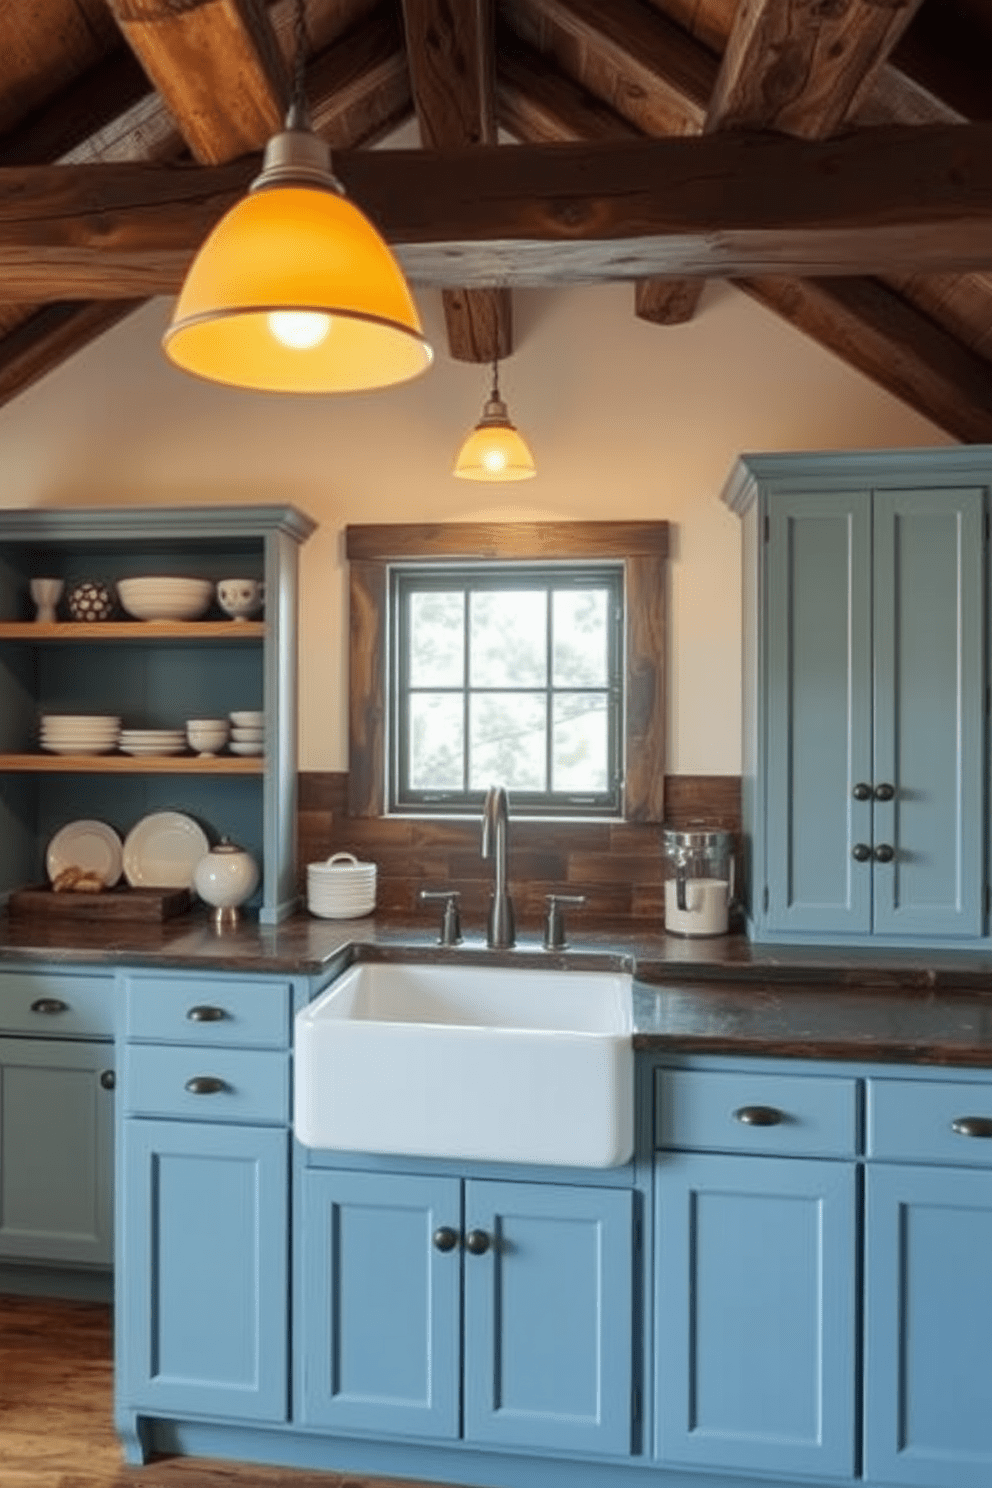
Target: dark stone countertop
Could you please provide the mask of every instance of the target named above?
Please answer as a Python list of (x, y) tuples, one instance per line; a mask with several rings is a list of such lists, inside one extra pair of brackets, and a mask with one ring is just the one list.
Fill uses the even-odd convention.
[(524, 932), (511, 952), (491, 952), (477, 932), (456, 948), (439, 948), (433, 926), (373, 916), (351, 921), (328, 921), (301, 913), (275, 927), (246, 919), (233, 930), (217, 933), (206, 913), (194, 911), (157, 925), (120, 921), (50, 922), (0, 916), (0, 968), (42, 962), (70, 965), (131, 966), (291, 975), (321, 975), (346, 958), (447, 960), (470, 964), (530, 964), (560, 968), (634, 971), (639, 983), (635, 998), (635, 1048), (656, 1052), (702, 1052), (836, 1060), (887, 1061), (992, 1068), (992, 952), (755, 945), (738, 935), (694, 942), (627, 926), (595, 930), (570, 929), (572, 940), (565, 952), (545, 953), (536, 934)]

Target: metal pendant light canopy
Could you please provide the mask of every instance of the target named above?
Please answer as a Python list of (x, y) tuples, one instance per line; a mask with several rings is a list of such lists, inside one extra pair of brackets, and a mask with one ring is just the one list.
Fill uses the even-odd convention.
[(526, 443), (509, 418), (506, 404), (500, 396), (498, 382), (498, 361), (494, 361), (492, 389), (483, 409), (482, 417), (463, 443), (457, 457), (453, 473), (456, 477), (485, 482), (512, 482), (531, 478), (537, 475), (533, 457)]
[(427, 369), (433, 356), (406, 280), (390, 249), (365, 215), (347, 199), (332, 170), (329, 146), (311, 130), (303, 92), (305, 49), (304, 0), (297, 0), (297, 40), (294, 96), (283, 131), (268, 141), (261, 171), (248, 192), (213, 228), (190, 268), (162, 343), (167, 357), (184, 370), (209, 380), (240, 387), (292, 393), (323, 393), (365, 390), (407, 381)]

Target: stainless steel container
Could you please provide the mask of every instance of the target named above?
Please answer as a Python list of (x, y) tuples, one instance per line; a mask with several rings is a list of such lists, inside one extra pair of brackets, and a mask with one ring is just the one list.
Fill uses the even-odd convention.
[(729, 926), (729, 911), (734, 891), (734, 833), (700, 827), (683, 830), (664, 828), (662, 844), (665, 863), (665, 926), (669, 933), (685, 936), (719, 936), (727, 933)]

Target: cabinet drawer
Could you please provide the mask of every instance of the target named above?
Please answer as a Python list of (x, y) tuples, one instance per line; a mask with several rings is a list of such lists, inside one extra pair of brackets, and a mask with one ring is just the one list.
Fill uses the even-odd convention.
[(284, 1052), (197, 1048), (177, 1046), (130, 1045), (124, 1053), (124, 1108), (127, 1114), (234, 1122), (287, 1123), (289, 1118), (289, 1058)]
[(27, 1033), (35, 1037), (84, 1037), (113, 1038), (115, 1029), (115, 990), (113, 977), (102, 974), (39, 972), (0, 972), (0, 1032), (18, 1034)]
[[(988, 1084), (949, 1080), (925, 1081), (873, 1078), (867, 1081), (867, 1156), (898, 1161), (949, 1163), (977, 1166), (992, 1166), (992, 1079)], [(964, 1123), (963, 1130), (955, 1129), (955, 1123)]]
[(851, 1156), (858, 1148), (858, 1081), (828, 1076), (791, 1076), (763, 1073), (673, 1070), (659, 1069), (655, 1076), (655, 1141), (657, 1147), (803, 1155)]
[(130, 977), (126, 989), (126, 1034), (129, 1039), (192, 1043), (203, 1046), (225, 1045), (282, 1048), (289, 1046), (291, 987), (286, 981), (227, 980), (208, 977)]

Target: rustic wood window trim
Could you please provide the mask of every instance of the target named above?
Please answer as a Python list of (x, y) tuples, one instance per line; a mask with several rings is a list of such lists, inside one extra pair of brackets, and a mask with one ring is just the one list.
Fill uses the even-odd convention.
[(349, 813), (360, 818), (386, 814), (386, 757), (388, 566), (397, 561), (622, 559), (625, 573), (626, 667), (624, 746), (624, 820), (635, 822), (661, 822), (664, 814), (666, 603), (667, 522), (490, 523), (348, 525), (345, 532), (350, 594), (349, 767)]

